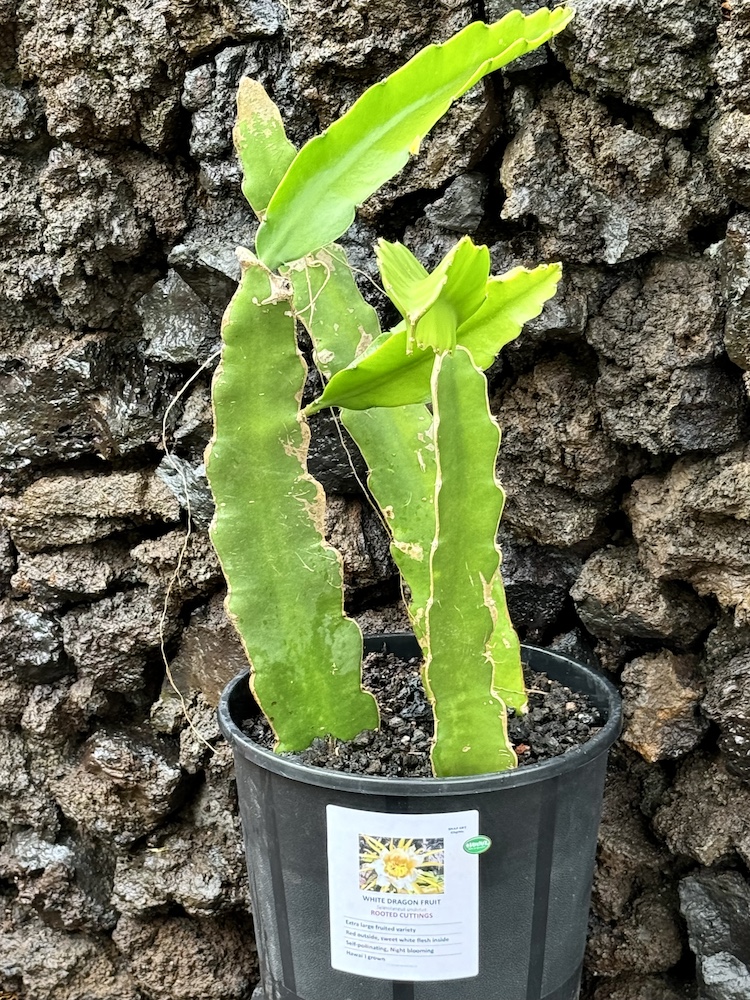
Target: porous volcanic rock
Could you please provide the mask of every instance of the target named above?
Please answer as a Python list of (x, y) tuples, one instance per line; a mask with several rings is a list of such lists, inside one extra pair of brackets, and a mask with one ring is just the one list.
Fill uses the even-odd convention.
[(390, 555), (390, 537), (380, 515), (368, 502), (353, 498), (329, 497), (326, 508), (325, 523), (327, 540), (342, 554), (345, 585), (351, 588), (369, 587), (387, 580), (395, 575), (396, 570)]
[(666, 649), (633, 660), (624, 668), (623, 675), (624, 742), (650, 762), (684, 756), (700, 742), (709, 723), (699, 713), (699, 703), (705, 688), (696, 671), (697, 657), (684, 655), (679, 656)]
[(222, 740), (215, 707), (207, 702), (202, 694), (193, 692), (192, 700), (184, 706), (179, 734), (179, 763), (186, 774), (199, 776), (206, 775), (210, 777), (210, 768), (215, 765), (218, 773), (229, 758), (226, 754), (221, 753), (217, 756), (216, 746)]
[(726, 303), (726, 313), (724, 325), (724, 343), (729, 358), (737, 365), (746, 370), (750, 370), (750, 334), (747, 329), (750, 324), (750, 214), (740, 213), (732, 218), (728, 225), (721, 258), (722, 268), (722, 290)]
[(147, 344), (144, 350), (145, 356), (161, 361), (179, 364), (204, 360), (218, 337), (214, 318), (211, 312), (189, 285), (175, 271), (170, 270), (165, 279), (156, 283), (149, 292), (136, 303), (135, 308), (141, 320)]
[(750, 625), (742, 626), (737, 625), (731, 612), (724, 611), (719, 619), (716, 626), (708, 635), (704, 649), (704, 673), (709, 674), (720, 670), (727, 666), (730, 661), (744, 653), (750, 644)]
[(50, 151), (46, 165), (38, 175), (39, 203), (44, 219), (45, 277), (63, 304), (66, 316), (75, 323), (93, 327), (110, 327), (123, 303), (130, 303), (151, 286), (156, 275), (140, 268), (136, 274), (128, 263), (151, 246), (153, 234), (173, 240), (186, 228), (184, 179), (179, 171), (138, 152), (118, 157), (102, 156), (64, 143)]
[(90, 679), (97, 690), (124, 692), (141, 690), (144, 683), (144, 671), (150, 655), (158, 653), (162, 640), (167, 642), (176, 630), (177, 624), (171, 609), (164, 611), (163, 604), (142, 587), (133, 590), (120, 592), (87, 606), (69, 611), (61, 618), (65, 651), (75, 665), (79, 679)]
[(17, 830), (0, 852), (0, 876), (14, 880), (18, 888), (17, 904), (34, 910), (45, 924), (58, 930), (95, 932), (112, 929), (116, 921), (116, 913), (108, 902), (111, 891), (111, 872), (104, 852), (88, 853), (78, 844), (62, 841), (46, 840), (33, 830)]
[(30, 827), (54, 838), (59, 828), (60, 819), (56, 803), (48, 784), (46, 772), (49, 765), (50, 750), (48, 746), (34, 747), (18, 727), (0, 728), (0, 822), (7, 827)]
[(750, 910), (750, 884), (739, 873), (731, 871), (702, 871), (681, 880), (679, 888), (682, 912), (687, 922), (690, 946), (697, 959), (700, 983), (707, 1000), (743, 1000), (750, 989), (750, 930), (748, 926), (747, 915)]
[(728, 953), (721, 953), (703, 959), (700, 964), (700, 973), (706, 997), (710, 1000), (744, 1000), (750, 991), (750, 969), (747, 964)]
[(728, 771), (750, 782), (750, 651), (746, 651), (714, 670), (708, 678), (707, 695), (703, 703), (703, 712), (717, 724), (721, 732), (719, 746), (726, 760)]
[(182, 49), (192, 58), (204, 58), (206, 53), (213, 51), (217, 45), (245, 41), (249, 39), (270, 39), (277, 34), (284, 21), (286, 11), (280, 0), (258, 0), (250, 6), (241, 0), (220, 0), (215, 4), (193, 3), (186, 8), (179, 0), (168, 0), (165, 13), (170, 30), (174, 32)]
[(592, 386), (583, 374), (562, 354), (540, 364), (531, 373), (522, 376), (500, 401), (495, 411), (504, 435), (499, 455), (498, 472), (509, 496), (504, 519), (517, 533), (541, 544), (563, 548), (594, 537), (604, 516), (613, 508), (613, 489), (627, 469), (624, 457), (619, 450), (602, 432)]
[(165, 482), (178, 500), (194, 528), (208, 529), (214, 513), (214, 503), (206, 475), (204, 462), (196, 464), (173, 453), (166, 455), (156, 470), (156, 475)]
[(619, 755), (610, 764), (603, 805), (592, 899), (592, 906), (598, 920), (613, 926), (627, 912), (632, 903), (644, 889), (658, 889), (664, 885), (664, 873), (671, 863), (667, 851), (652, 835), (641, 805), (642, 792), (630, 757)]
[(665, 249), (685, 238), (692, 226), (720, 215), (728, 207), (726, 198), (704, 158), (688, 149), (676, 135), (667, 135), (645, 118), (631, 124), (613, 121), (602, 104), (562, 83), (543, 93), (505, 153), (500, 177), (507, 196), (500, 217), (514, 221), (534, 216), (541, 227), (539, 250), (546, 259), (562, 257), (583, 263), (602, 262), (613, 264)]
[(475, 232), (480, 226), (484, 213), (484, 207), (488, 184), (487, 177), (474, 171), (460, 175), (450, 183), (441, 197), (430, 204), (425, 210), (426, 218), (441, 228), (462, 234)]
[(291, 59), (291, 64), (306, 100), (311, 102), (324, 128), (345, 109), (367, 86), (393, 71), (427, 44), (444, 40), (473, 20), (474, 13), (467, 0), (428, 0), (427, 4), (414, 0), (399, 0), (391, 6), (373, 5), (364, 0), (321, 6), (313, 0), (302, 0), (290, 10), (289, 30), (295, 41)]
[(360, 484), (366, 481), (367, 469), (359, 451), (340, 421), (329, 409), (311, 417), (310, 423), (311, 437), (308, 455), (308, 469), (311, 475), (319, 481), (328, 495), (358, 495), (361, 490)]
[(142, 848), (118, 858), (114, 876), (113, 903), (122, 914), (145, 917), (179, 904), (189, 916), (202, 916), (245, 909), (247, 889), (241, 831), (237, 814), (231, 749), (223, 744), (211, 759), (206, 771), (206, 781), (195, 798), (176, 820), (150, 836)]
[[(180, 447), (203, 453), (212, 433), (212, 416), (209, 387), (199, 380), (184, 394), (184, 405), (172, 433), (174, 442)], [(195, 478), (198, 479), (198, 467), (191, 464)], [(169, 457), (165, 455), (165, 460), (169, 462)], [(187, 483), (190, 487), (190, 476)]]
[(607, 980), (596, 988), (592, 1000), (689, 1000), (690, 994), (686, 993), (684, 989), (673, 985), (664, 979), (656, 976), (626, 975), (621, 979)]
[(0, 685), (0, 722), (5, 728), (19, 724), (25, 709), (28, 696), (28, 686), (23, 684), (15, 678), (11, 672), (5, 668), (8, 676), (4, 676)]
[(622, 975), (637, 968), (640, 973), (656, 973), (669, 971), (682, 958), (683, 946), (678, 909), (674, 892), (661, 890), (648, 890), (636, 898), (612, 928), (594, 924), (587, 943), (586, 956), (587, 968), (593, 974)]
[[(40, 207), (39, 174), (45, 161), (38, 156), (21, 158), (0, 153), (0, 168), (7, 182), (0, 191), (0, 289), (6, 322), (14, 319), (23, 328), (35, 317), (43, 323), (45, 314), (49, 323), (49, 311), (48, 264), (43, 246), (44, 217)], [(31, 313), (21, 306), (27, 300), (34, 301), (38, 295), (42, 308), (32, 309)]]
[(682, 645), (690, 645), (709, 625), (713, 618), (705, 604), (686, 585), (658, 580), (647, 571), (639, 560), (637, 548), (631, 545), (620, 547), (609, 547), (597, 551), (587, 560), (570, 592), (579, 615), (589, 631), (601, 639), (623, 636), (651, 639), (671, 640)]
[(750, 133), (750, 88), (748, 73), (750, 65), (750, 8), (745, 0), (734, 0), (730, 16), (725, 18), (718, 30), (719, 48), (713, 60), (713, 70), (719, 89), (717, 104), (720, 114), (716, 116), (711, 128), (709, 150), (724, 184), (733, 197), (745, 206), (750, 205), (750, 160), (747, 155), (747, 138)]
[[(549, 651), (567, 657), (600, 670), (603, 666), (596, 655), (587, 635), (582, 628), (574, 628), (569, 631), (555, 634), (543, 644)], [(526, 633), (525, 640), (537, 645), (536, 638), (533, 633)]]
[(73, 335), (63, 329), (33, 328), (17, 341), (11, 340), (0, 346), (0, 458), (3, 468), (2, 479), (11, 486), (27, 470), (95, 456), (110, 460), (132, 453), (160, 440), (164, 408), (179, 385), (176, 371), (148, 362), (139, 349), (138, 341), (130, 337), (113, 344), (110, 337), (101, 332)]
[(39, 746), (46, 737), (48, 741), (48, 749), (57, 751), (62, 748), (66, 749), (71, 727), (67, 727), (62, 719), (70, 715), (70, 693), (75, 684), (70, 677), (56, 683), (38, 684), (28, 691), (24, 707), (19, 722), (25, 736), (29, 737), (29, 747)]
[(651, 573), (659, 578), (687, 580), (702, 595), (713, 594), (724, 607), (734, 608), (737, 623), (741, 624), (750, 617), (750, 456), (746, 448), (738, 447), (718, 457), (701, 459), (689, 458), (681, 459), (663, 476), (647, 476), (636, 481), (624, 505), (630, 517), (642, 562)]
[(382, 605), (359, 612), (353, 616), (362, 630), (365, 637), (375, 635), (380, 635), (398, 632), (411, 632), (411, 625), (403, 602), (399, 600), (398, 602)]
[(730, 18), (725, 16), (717, 31), (719, 48), (714, 57), (712, 67), (716, 81), (720, 88), (720, 105), (727, 108), (736, 108), (744, 112), (750, 112), (750, 84), (748, 74), (750, 67), (750, 6), (746, 0), (733, 0)]
[(56, 680), (70, 672), (72, 667), (64, 650), (61, 624), (56, 618), (29, 607), (25, 603), (14, 601), (0, 601), (0, 663), (14, 672), (19, 680), (27, 684), (41, 684)]
[(182, 772), (168, 746), (144, 733), (122, 731), (110, 735), (100, 730), (85, 742), (78, 765), (55, 785), (55, 794), (63, 813), (94, 837), (125, 846), (155, 829), (180, 803), (184, 793)]
[(575, 0), (576, 15), (569, 28), (553, 41), (553, 49), (569, 70), (574, 85), (602, 98), (614, 97), (628, 104), (650, 109), (659, 125), (669, 129), (683, 129), (689, 125), (711, 82), (710, 58), (721, 13), (710, 0), (677, 0), (667, 6), (640, 3), (636, 0), (612, 0), (603, 6), (595, 0)]
[(68, 1000), (140, 1000), (142, 995), (130, 975), (120, 968), (110, 943), (95, 936), (82, 933), (70, 933), (44, 925), (38, 918), (25, 919), (19, 914), (7, 914), (4, 923), (4, 932), (0, 939), (0, 965), (7, 982), (17, 985), (13, 990), (28, 1000), (48, 1000), (59, 997)]
[(179, 599), (183, 600), (205, 595), (210, 596), (224, 582), (217, 556), (206, 533), (194, 530), (188, 533), (178, 530), (142, 542), (130, 551), (133, 567), (131, 578), (148, 586), (151, 601), (163, 607), (168, 591), (170, 595), (170, 606)]
[(110, 587), (132, 578), (134, 566), (126, 545), (107, 540), (89, 545), (73, 545), (54, 550), (33, 553), (19, 552), (16, 571), (11, 580), (14, 595), (28, 597), (35, 608), (55, 609), (70, 603), (77, 603), (102, 597)]
[(248, 668), (248, 661), (237, 632), (228, 619), (224, 606), (224, 594), (217, 594), (205, 605), (200, 606), (192, 613), (190, 620), (181, 637), (179, 646), (170, 664), (171, 680), (165, 678), (159, 701), (152, 707), (152, 720), (158, 712), (159, 727), (166, 723), (166, 733), (173, 730), (174, 722), (168, 722), (172, 713), (166, 710), (171, 706), (177, 714), (176, 721), (183, 711), (175, 688), (187, 700), (191, 692), (200, 691), (210, 706), (216, 707), (223, 689), (234, 676)]
[[(597, 313), (614, 283), (612, 277), (593, 267), (565, 265), (556, 295), (545, 304), (541, 314), (527, 323), (518, 338), (503, 349), (496, 362), (501, 368), (507, 361), (524, 371), (554, 350), (578, 351), (590, 317)], [(526, 261), (526, 257), (512, 252), (513, 244), (497, 243), (490, 247), (493, 273), (501, 274)]]
[(4, 529), (0, 529), (0, 587), (5, 588), (9, 584), (17, 564), (9, 533)]
[[(605, 431), (614, 439), (630, 445), (639, 445), (652, 453), (678, 453), (698, 450), (725, 451), (740, 438), (744, 391), (738, 373), (734, 377), (716, 362), (723, 352), (721, 296), (714, 263), (703, 258), (697, 259), (660, 259), (649, 266), (643, 275), (631, 277), (618, 286), (587, 325), (586, 337), (599, 356), (600, 375), (596, 385), (596, 396)], [(681, 288), (692, 288), (689, 305), (682, 300)]]
[(59, 332), (34, 330), (24, 341), (3, 352), (0, 409), (2, 416), (1, 447), (5, 468), (54, 459), (74, 459), (92, 451), (92, 441), (98, 430), (96, 409), (91, 405), (91, 395), (100, 388), (106, 354), (101, 336), (91, 334), (80, 338), (71, 338), (64, 329)]
[(114, 473), (98, 476), (77, 475), (46, 477), (35, 482), (17, 497), (0, 499), (0, 514), (17, 548), (27, 552), (34, 552), (97, 540), (113, 533), (155, 522), (173, 523), (179, 520), (179, 505), (169, 488), (158, 478), (146, 470), (132, 473)]
[(750, 790), (746, 784), (728, 772), (720, 759), (704, 755), (695, 755), (681, 765), (674, 783), (654, 817), (654, 829), (666, 842), (672, 852), (690, 857), (704, 865), (711, 865), (731, 857), (736, 851), (746, 862), (750, 861)]
[(194, 1000), (198, 997), (220, 996), (225, 1000), (249, 1000), (257, 974), (257, 962), (250, 919), (219, 917), (196, 919), (182, 916), (154, 918), (145, 920), (123, 915), (113, 933), (114, 943), (126, 959), (130, 973), (138, 987), (155, 1000)]
[(728, 194), (743, 207), (750, 207), (750, 158), (747, 152), (750, 135), (750, 115), (735, 109), (718, 116), (710, 129), (708, 151), (717, 176)]
[(564, 551), (534, 544), (519, 543), (508, 530), (501, 528), (499, 539), (502, 552), (502, 575), (511, 618), (516, 628), (526, 629), (528, 642), (530, 635), (542, 635), (554, 625), (562, 613), (571, 584), (580, 571), (580, 561)]
[(11, 147), (16, 144), (26, 144), (38, 139), (42, 128), (42, 118), (38, 92), (35, 87), (23, 89), (18, 86), (8, 86), (4, 83), (0, 83), (0, 147)]
[(170, 141), (179, 105), (178, 81), (183, 56), (162, 12), (155, 6), (142, 10), (131, 6), (114, 9), (99, 0), (93, 0), (83, 8), (46, 0), (34, 0), (23, 7), (24, 32), (19, 50), (19, 66), (26, 77), (38, 80), (50, 134), (59, 140), (99, 143), (108, 140), (134, 139), (158, 150)]
[(210, 309), (218, 326), (222, 316), (236, 289), (240, 270), (235, 248), (252, 241), (249, 237), (256, 229), (249, 207), (234, 200), (228, 202), (211, 199), (199, 209), (201, 218), (185, 235), (184, 239), (170, 250), (168, 262)]

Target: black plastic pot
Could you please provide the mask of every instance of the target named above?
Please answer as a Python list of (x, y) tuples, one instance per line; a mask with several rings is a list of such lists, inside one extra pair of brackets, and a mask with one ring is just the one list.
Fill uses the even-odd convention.
[[(239, 725), (257, 712), (244, 673), (226, 687), (218, 710), (221, 729), (233, 746), (257, 940), (265, 1000), (574, 1000), (578, 997), (607, 755), (621, 728), (621, 705), (615, 688), (594, 670), (540, 649), (525, 646), (525, 657), (535, 670), (542, 671), (576, 691), (589, 694), (607, 723), (587, 744), (549, 761), (497, 774), (447, 779), (404, 779), (358, 776), (304, 766), (257, 747), (242, 732)], [(423, 981), (432, 959), (421, 957), (404, 961), (423, 965), (421, 974), (388, 972), (393, 959), (381, 953), (396, 946), (381, 943), (399, 936), (381, 936), (389, 918), (374, 916), (357, 927), (353, 963), (372, 961), (382, 966), (359, 973), (332, 968), (332, 936), (355, 935), (353, 930), (341, 931), (337, 889), (328, 890), (339, 862), (328, 863), (327, 841), (334, 839), (331, 816), (353, 816), (328, 807), (407, 817), (402, 824), (440, 821), (440, 814), (478, 811), (478, 839), (469, 837), (463, 851), (491, 844), (473, 863), (462, 857), (461, 864), (479, 867), (465, 882), (477, 878), (478, 975)], [(459, 920), (473, 917), (444, 911), (456, 924), (437, 923), (447, 930), (458, 926), (456, 938), (429, 937), (441, 931), (410, 928), (411, 941), (456, 941), (458, 951), (467, 946)], [(367, 913), (402, 915), (397, 906), (427, 906), (431, 899), (383, 894)], [(414, 656), (416, 642), (410, 635), (369, 638), (367, 646)], [(378, 835), (388, 823), (363, 819), (361, 834)], [(450, 955), (451, 944), (437, 944), (435, 954)], [(445, 849), (445, 883), (449, 878), (449, 851)]]

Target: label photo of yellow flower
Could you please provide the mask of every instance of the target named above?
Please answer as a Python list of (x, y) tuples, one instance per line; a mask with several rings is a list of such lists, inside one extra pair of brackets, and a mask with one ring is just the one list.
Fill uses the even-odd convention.
[(382, 837), (360, 833), (359, 840), (359, 886), (362, 891), (373, 892), (422, 895), (429, 894), (444, 894), (444, 864), (445, 853), (443, 839), (425, 839)]

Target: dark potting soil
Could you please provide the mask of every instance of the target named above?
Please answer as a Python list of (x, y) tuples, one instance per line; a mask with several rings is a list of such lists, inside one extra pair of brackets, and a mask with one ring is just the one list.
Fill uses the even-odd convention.
[[(285, 755), (307, 765), (352, 773), (393, 777), (428, 777), (432, 775), (429, 754), (433, 725), (431, 711), (420, 677), (421, 658), (403, 659), (389, 652), (377, 652), (365, 655), (363, 670), (363, 684), (375, 697), (380, 708), (381, 726), (380, 731), (364, 731), (347, 743), (333, 738), (315, 740), (309, 749), (301, 753)], [(518, 757), (519, 766), (535, 763), (557, 756), (588, 741), (603, 724), (603, 719), (586, 695), (574, 693), (561, 684), (524, 666), (525, 679), (529, 697), (529, 711), (524, 717), (509, 712), (508, 729)], [(264, 716), (245, 721), (242, 728), (249, 738), (264, 748), (272, 749), (274, 741), (273, 732)]]

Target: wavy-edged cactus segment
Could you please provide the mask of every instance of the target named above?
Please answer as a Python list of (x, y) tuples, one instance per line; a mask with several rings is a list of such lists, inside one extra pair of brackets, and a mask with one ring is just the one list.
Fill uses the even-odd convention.
[[(434, 532), (434, 499), (435, 465), (431, 435), (432, 417), (425, 405), (409, 406), (363, 411), (342, 410), (341, 421), (361, 451), (369, 470), (368, 485), (387, 521), (392, 535), (391, 553), (411, 594), (409, 609), (415, 631), (419, 638), (424, 625), (424, 611), (429, 593), (429, 554)], [(377, 315), (365, 301), (357, 286), (342, 247), (335, 244), (284, 269), (293, 285), (295, 311), (311, 335), (318, 366), (325, 375), (333, 375), (351, 362), (372, 338), (377, 338), (379, 331)]]
[(258, 81), (244, 77), (240, 81), (237, 97), (237, 118), (233, 133), (234, 142), (243, 171), (242, 192), (258, 217), (262, 218), (273, 193), (288, 167), (296, 156), (296, 149), (287, 138), (279, 110)]
[[(440, 284), (434, 281), (428, 287), (424, 284), (429, 277), (429, 272), (404, 244), (398, 241), (392, 243), (380, 238), (375, 245), (376, 257), (386, 292), (406, 320), (410, 320), (415, 323), (436, 298), (440, 290)], [(423, 289), (422, 301), (415, 301), (414, 288)]]
[(524, 324), (540, 314), (546, 302), (555, 295), (562, 273), (561, 263), (549, 263), (531, 269), (516, 267), (501, 275), (491, 277), (487, 283), (485, 301), (475, 313), (458, 328), (457, 341), (469, 350), (476, 364), (483, 369), (489, 368), (502, 348), (518, 336)]
[(424, 670), (425, 686), (435, 709), (436, 739), (431, 753), (435, 775), (442, 777), (493, 772), (515, 766), (517, 759), (507, 734), (507, 715), (505, 705), (494, 688), (494, 669), (487, 652), (494, 624), (488, 598), (492, 581), (499, 569), (500, 554), (494, 541), (504, 499), (494, 473), (501, 432), (490, 414), (485, 377), (466, 349), (458, 346), (453, 354), (436, 355), (432, 380), (437, 472), (435, 500), (436, 534), (430, 558), (431, 594), (427, 607), (425, 630), (428, 654)]
[(491, 25), (473, 22), (442, 45), (427, 46), (390, 77), (368, 89), (343, 116), (301, 149), (272, 197), (257, 236), (257, 255), (270, 267), (297, 260), (338, 239), (352, 223), (356, 208), (404, 166), (410, 154), (416, 153), (422, 140), (453, 102), (486, 75), (547, 41), (567, 24), (574, 12), (566, 8), (540, 9), (528, 17), (515, 10)]
[(379, 240), (376, 246), (376, 254), (385, 289), (405, 320), (408, 353), (415, 347), (441, 352), (455, 348), (457, 327), (476, 312), (485, 300), (490, 264), (489, 249), (483, 245), (478, 246), (467, 236), (457, 242), (430, 274), (403, 244)]
[[(430, 397), (430, 381), (435, 351), (416, 346), (409, 352), (407, 331), (397, 328), (390, 336), (384, 335), (347, 368), (334, 375), (319, 398), (309, 405), (306, 412), (314, 413), (333, 405), (356, 409), (407, 405), (427, 401)], [(473, 315), (460, 324), (456, 333), (456, 342), (469, 350), (476, 364), (482, 368), (489, 368), (501, 348), (518, 336), (524, 323), (540, 314), (546, 301), (554, 295), (561, 276), (561, 265), (554, 263), (532, 269), (516, 268), (504, 275), (490, 278), (486, 283), (486, 298)]]
[(493, 619), (493, 631), (488, 647), (488, 653), (493, 666), (493, 688), (509, 709), (514, 709), (519, 714), (525, 714), (528, 710), (528, 698), (524, 680), (521, 654), (520, 641), (510, 618), (501, 572), (499, 569), (491, 581), (489, 603)]
[(378, 713), (373, 697), (361, 689), (362, 636), (357, 625), (343, 614), (342, 568), (339, 555), (325, 543), (323, 532), (324, 500), (321, 487), (305, 470), (309, 430), (298, 414), (306, 367), (298, 352), (289, 289), (246, 251), (241, 282), (224, 318), (222, 359), (213, 383), (214, 434), (207, 458), (207, 472), (217, 505), (211, 536), (229, 585), (227, 607), (252, 663), (251, 686), (277, 736), (277, 750), (304, 750), (315, 737), (332, 734), (346, 741), (362, 730), (378, 728)]

